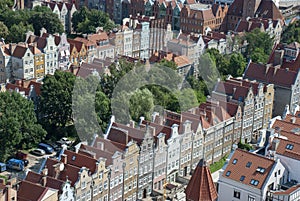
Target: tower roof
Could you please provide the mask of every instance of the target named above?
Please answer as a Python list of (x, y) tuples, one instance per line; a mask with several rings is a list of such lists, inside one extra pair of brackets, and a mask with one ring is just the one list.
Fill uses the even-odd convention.
[(189, 201), (215, 201), (218, 197), (216, 189), (212, 179), (210, 169), (206, 166), (206, 162), (202, 159), (201, 159), (196, 168), (192, 176), (186, 189), (185, 190), (186, 196), (186, 200)]

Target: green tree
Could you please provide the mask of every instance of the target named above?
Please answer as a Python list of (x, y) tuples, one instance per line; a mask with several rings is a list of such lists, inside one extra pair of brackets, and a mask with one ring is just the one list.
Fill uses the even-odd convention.
[(251, 53), (250, 58), (251, 58), (253, 62), (262, 63), (267, 63), (267, 62), (269, 58), (269, 56), (268, 55), (264, 53), (263, 49), (259, 48), (255, 48), (255, 50)]
[(72, 113), (72, 96), (73, 88), (76, 77), (72, 74), (68, 72), (59, 71), (55, 71), (55, 75), (47, 75), (44, 79), (44, 84), (42, 85), (41, 92), (39, 108), (39, 118), (44, 127), (49, 133), (53, 134), (61, 129), (65, 128), (68, 125), (73, 124)]
[(24, 25), (24, 24), (22, 21), (21, 23), (12, 25), (10, 29), (9, 30), (9, 35), (7, 36), (7, 40), (10, 42), (18, 43), (19, 42), (24, 42), (26, 37), (25, 33), (28, 31), (33, 31), (33, 29), (32, 25)]
[(35, 6), (33, 10), (31, 15), (29, 18), (29, 24), (30, 22), (33, 26), (35, 34), (38, 35), (40, 34), (40, 30), (43, 28), (45, 28), (46, 29), (48, 33), (52, 34), (57, 33), (62, 33), (64, 30), (63, 26), (60, 21), (57, 14), (53, 13), (48, 7), (44, 6), (40, 7), (41, 6)]
[(92, 33), (95, 32), (97, 27), (103, 27), (105, 31), (106, 30), (110, 30), (115, 27), (115, 25), (110, 19), (107, 13), (101, 12), (103, 11), (95, 10), (96, 9), (89, 10), (85, 7), (82, 7), (82, 8), (74, 13), (72, 19), (72, 25), (75, 32), (84, 34), (88, 33)]
[(8, 28), (7, 27), (4, 23), (0, 21), (0, 38), (4, 38), (4, 39), (8, 36), (9, 32)]
[(5, 92), (0, 94), (0, 138), (1, 136), (0, 145), (0, 161), (3, 161), (16, 150), (19, 149), (29, 148), (41, 141), (45, 137), (46, 133), (43, 129), (37, 122), (36, 115), (35, 115), (33, 102), (26, 99), (19, 94), (15, 92)]
[(177, 91), (177, 96), (180, 102), (180, 110), (182, 111), (186, 111), (191, 108), (195, 107), (199, 105), (197, 99), (195, 92), (191, 88), (187, 88), (180, 91)]
[(149, 120), (150, 120), (152, 110), (153, 110), (154, 105), (154, 101), (152, 93), (147, 89), (141, 89), (143, 90), (138, 89), (137, 91), (133, 93), (130, 99), (130, 113), (131, 117), (134, 121), (138, 122), (140, 117), (142, 116)]
[(247, 64), (246, 60), (241, 53), (233, 53), (230, 57), (228, 68), (228, 74), (232, 75), (234, 77), (241, 76), (244, 72), (245, 68)]
[(167, 59), (162, 59), (159, 63), (160, 66), (163, 66), (168, 67), (172, 69), (177, 71), (177, 64), (175, 62), (166, 60)]
[(281, 39), (281, 42), (289, 44), (293, 42), (299, 42), (300, 44), (300, 20), (297, 20), (292, 23), (288, 25), (284, 31), (283, 31)]
[(247, 40), (248, 44), (247, 48), (246, 55), (247, 58), (251, 58), (251, 54), (252, 56), (256, 50), (261, 49), (260, 53), (263, 53), (263, 57), (265, 57), (269, 56), (272, 50), (273, 46), (273, 42), (274, 38), (271, 38), (267, 32), (261, 32), (260, 29), (257, 28), (252, 31), (248, 33), (246, 33), (245, 38)]

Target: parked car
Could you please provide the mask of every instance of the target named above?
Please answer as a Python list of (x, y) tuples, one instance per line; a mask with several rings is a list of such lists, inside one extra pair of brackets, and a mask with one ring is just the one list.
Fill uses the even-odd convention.
[(74, 142), (70, 140), (66, 137), (61, 138), (59, 141), (56, 142), (59, 144), (64, 145), (62, 144), (70, 145)]
[(0, 163), (0, 173), (6, 171), (6, 164), (4, 163)]
[(38, 148), (44, 150), (46, 154), (52, 154), (54, 151), (53, 147), (47, 144), (43, 143), (39, 143), (38, 146)]
[(31, 150), (31, 153), (38, 156), (42, 156), (46, 154), (47, 153), (43, 150), (38, 148), (36, 150), (35, 148), (32, 152)]
[(23, 171), (25, 167), (24, 162), (24, 161), (18, 159), (12, 158), (13, 159), (9, 159), (6, 165), (6, 167), (10, 169), (15, 170)]

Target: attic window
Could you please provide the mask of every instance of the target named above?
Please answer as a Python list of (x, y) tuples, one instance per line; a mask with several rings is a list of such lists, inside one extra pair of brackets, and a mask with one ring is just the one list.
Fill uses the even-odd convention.
[(73, 162), (76, 158), (76, 156), (74, 154), (72, 157)]
[(235, 164), (237, 163), (237, 159), (234, 159), (232, 163)]
[(227, 171), (226, 174), (226, 176), (230, 176), (231, 172), (232, 171)]
[(256, 186), (260, 183), (258, 182), (260, 181), (252, 179), (250, 183), (251, 184), (255, 186)]
[(265, 168), (259, 167), (255, 170), (258, 172), (262, 173), (262, 175), (265, 171)]
[(247, 168), (250, 168), (252, 164), (252, 162), (248, 162), (246, 165)]
[(245, 177), (243, 174), (240, 178), (240, 181), (244, 181)]
[(290, 144), (287, 144), (286, 147), (286, 149), (291, 150), (293, 149), (294, 145)]

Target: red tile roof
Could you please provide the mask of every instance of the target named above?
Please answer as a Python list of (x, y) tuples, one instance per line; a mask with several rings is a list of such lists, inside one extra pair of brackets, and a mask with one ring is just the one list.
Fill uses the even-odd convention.
[[(65, 182), (61, 180), (56, 179), (48, 176), (45, 176), (46, 182), (45, 186), (43, 187), (47, 187), (52, 188), (58, 190), (60, 194), (62, 193), (62, 189)], [(30, 170), (26, 176), (25, 180), (36, 184), (37, 185), (43, 185), (43, 183), (42, 179), (44, 176), (40, 174), (31, 171)]]
[(262, 0), (256, 12), (257, 15), (262, 18), (277, 20), (277, 19), (282, 20), (284, 20), (284, 18), (282, 14), (279, 9), (272, 0)]
[[(262, 156), (239, 149), (236, 149), (227, 166), (222, 176), (226, 178), (231, 179), (237, 182), (243, 183), (243, 184), (251, 186), (255, 188), (261, 189), (269, 175), (270, 171), (272, 170), (273, 166), (275, 163), (275, 161)], [(250, 184), (252, 180), (254, 180), (258, 181), (257, 185)], [(263, 172), (259, 172), (257, 168), (264, 168)], [(245, 166), (249, 163), (250, 167)], [(243, 179), (241, 179), (242, 177), (243, 175)], [(233, 163), (236, 162), (235, 164)]]
[(251, 62), (245, 72), (244, 78), (247, 78), (252, 80), (256, 80), (264, 83), (268, 83), (280, 86), (290, 88), (292, 84), (293, 85), (295, 81), (297, 76), (297, 72), (292, 71), (275, 67), (270, 66), (269, 68), (265, 65)]
[(18, 201), (40, 201), (47, 192), (49, 188), (41, 186), (28, 181), (23, 180), (20, 184), (18, 194), (17, 192)]
[(106, 159), (106, 164), (105, 162), (106, 167), (112, 165), (113, 163), (112, 157), (114, 153), (109, 152), (101, 149), (82, 144), (80, 148), (79, 153), (85, 155), (92, 157), (93, 154), (95, 154), (95, 156), (97, 159), (102, 158)]
[(65, 149), (64, 154), (67, 155), (67, 164), (69, 164), (80, 168), (84, 167), (88, 168), (91, 172), (93, 175), (96, 171), (96, 168), (97, 160), (91, 157), (77, 153), (67, 150), (66, 151)]
[(50, 159), (52, 158), (47, 158), (46, 164), (45, 167), (46, 168), (48, 169), (48, 175), (49, 177), (53, 177), (60, 180), (66, 181), (68, 179), (70, 182), (71, 180), (71, 185), (74, 186), (74, 184), (78, 181), (79, 175), (78, 173), (80, 172), (81, 168), (68, 164), (64, 164), (64, 169), (57, 174), (59, 175), (56, 175), (55, 168), (54, 166), (63, 163), (61, 162), (56, 160)]
[(293, 132), (297, 130), (299, 127), (300, 129), (300, 124), (289, 122), (291, 121), (288, 121), (276, 119), (272, 127), (273, 128), (275, 129), (280, 128), (280, 130), (289, 132)]
[(107, 139), (125, 145), (127, 145), (128, 142), (132, 140), (136, 141), (139, 144), (141, 144), (144, 138), (145, 132), (145, 131), (135, 128), (121, 124), (117, 123), (113, 123), (112, 127), (108, 135)]
[[(292, 158), (296, 160), (300, 160), (300, 142), (294, 142), (296, 141), (287, 140), (278, 138), (276, 138), (280, 140), (277, 150), (276, 149), (276, 154), (282, 155), (288, 157), (288, 158)], [(292, 146), (293, 147), (289, 149), (288, 146)]]
[(296, 191), (297, 190), (299, 190), (300, 188), (300, 184), (296, 185), (292, 187), (291, 187), (288, 189), (287, 190), (274, 192), (274, 195), (289, 195)]
[(185, 190), (186, 198), (187, 201), (214, 201), (217, 199), (218, 195), (214, 184), (211, 175), (211, 173), (208, 166), (201, 160), (197, 166)]

